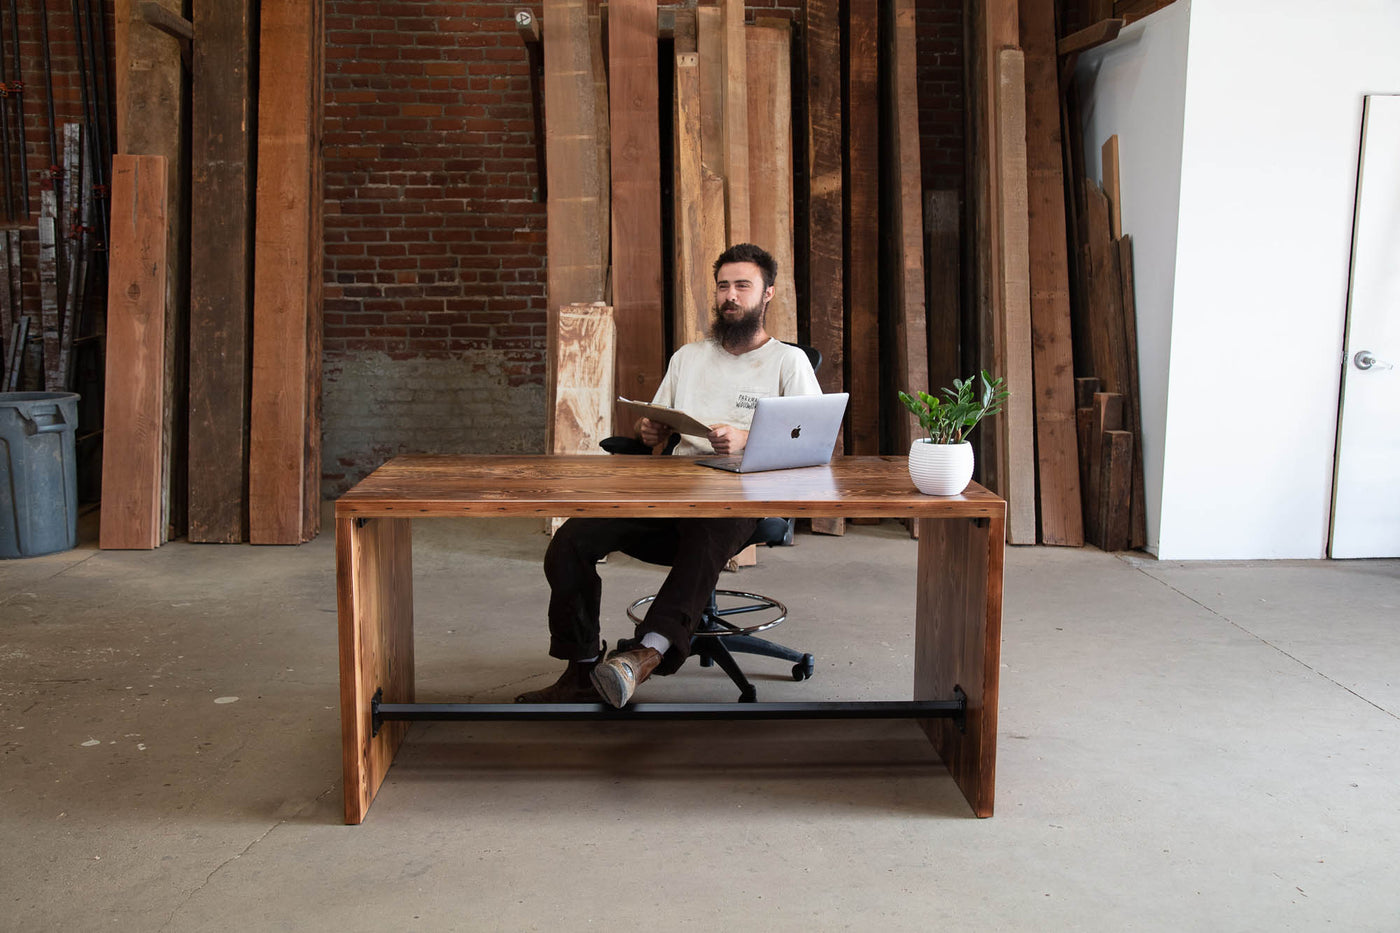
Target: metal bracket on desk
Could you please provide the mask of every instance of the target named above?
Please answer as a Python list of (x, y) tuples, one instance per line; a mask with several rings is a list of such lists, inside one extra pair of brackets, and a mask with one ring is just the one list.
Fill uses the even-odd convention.
[(368, 522), (368, 518), (364, 517), (356, 517), (353, 521), (356, 529), (363, 529)]
[(371, 700), (372, 736), (376, 736), (385, 721), (522, 721), (739, 720), (872, 719), (881, 718), (950, 718), (961, 733), (966, 731), (967, 696), (960, 687), (955, 687), (953, 700), (917, 701), (731, 703), (642, 703), (616, 709), (603, 703), (541, 704), (429, 703), (389, 704), (382, 702), (383, 690), (379, 689)]
[(989, 523), (989, 519), (985, 517), (977, 517), (971, 519), (975, 527), (981, 529), (988, 527)]

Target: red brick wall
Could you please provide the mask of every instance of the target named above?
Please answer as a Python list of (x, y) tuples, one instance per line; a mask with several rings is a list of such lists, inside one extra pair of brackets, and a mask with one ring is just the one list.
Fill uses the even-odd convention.
[(526, 54), (512, 18), (518, 3), (380, 2), (376, 0), (330, 0), (326, 3), (325, 224), (326, 235), (325, 354), (330, 359), (376, 350), (396, 359), (411, 357), (444, 358), (479, 349), (502, 353), (509, 383), (540, 382), (544, 377), (545, 205), (538, 200), (532, 100)]

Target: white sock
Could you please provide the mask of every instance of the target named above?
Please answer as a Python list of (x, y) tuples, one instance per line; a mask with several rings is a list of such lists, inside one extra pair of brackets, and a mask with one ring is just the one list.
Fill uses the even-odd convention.
[(671, 640), (656, 632), (647, 632), (642, 636), (641, 643), (642, 646), (655, 649), (660, 654), (665, 655), (671, 644)]

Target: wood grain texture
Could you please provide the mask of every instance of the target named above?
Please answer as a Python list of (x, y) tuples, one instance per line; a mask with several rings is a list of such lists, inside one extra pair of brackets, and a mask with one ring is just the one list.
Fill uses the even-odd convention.
[[(967, 301), (971, 304), (971, 322), (976, 328), (977, 367), (1000, 374), (1005, 368), (1001, 328), (1003, 300), (1002, 292), (999, 187), (995, 180), (1001, 155), (994, 122), (997, 80), (996, 54), (1001, 48), (1016, 47), (1019, 41), (1017, 0), (986, 0), (965, 7), (967, 91), (966, 157), (968, 237), (971, 248)], [(980, 477), (992, 489), (1004, 488), (998, 465), (1003, 460), (996, 429), (974, 434)]]
[(386, 722), (376, 736), (372, 735), (371, 700), (382, 687), (384, 703), (410, 703), (415, 701), (411, 540), (410, 522), (341, 518), (336, 521), (336, 552), (344, 802), (346, 824), (362, 822), (409, 728), (406, 722)]
[(101, 526), (98, 544), (104, 549), (152, 549), (162, 544), (162, 470), (165, 423), (163, 416), (165, 369), (168, 181), (166, 159), (162, 156), (117, 155), (113, 159), (109, 256)]
[(1002, 49), (998, 54), (998, 85), (996, 106), (999, 159), (997, 176), (1001, 257), (1004, 372), (1009, 393), (1002, 415), (994, 421), (1004, 433), (1002, 494), (1008, 501), (1008, 542), (1029, 545), (1037, 542), (1035, 487), (1036, 475), (1034, 389), (1032, 367), (1030, 277), (1027, 183), (1024, 54), (1018, 49)]
[[(893, 370), (891, 374), (896, 387), (909, 391), (928, 386), (927, 331), (923, 258), (922, 178), (918, 111), (916, 25), (914, 0), (893, 0), (888, 7), (892, 27), (884, 31), (888, 46), (891, 115), (890, 146), (891, 164), (885, 175), (892, 187), (889, 200), (893, 208), (889, 222), (893, 239), (895, 280), (887, 284), (895, 290), (892, 338)], [(898, 406), (893, 421), (893, 441), (895, 451), (905, 451), (921, 433), (915, 417)]]
[(1101, 148), (1101, 173), (1103, 177), (1103, 190), (1108, 202), (1110, 236), (1115, 241), (1123, 235), (1121, 216), (1121, 196), (1118, 135), (1114, 134), (1107, 139)]
[(672, 344), (677, 348), (703, 336), (708, 326), (713, 292), (710, 265), (714, 258), (707, 250), (704, 225), (705, 209), (704, 172), (702, 162), (700, 73), (698, 53), (682, 53), (676, 55), (675, 66), (673, 120), (674, 201), (673, 210), (674, 244), (674, 310), (671, 325)]
[(721, 18), (723, 30), (723, 58), (724, 102), (723, 119), (724, 175), (726, 180), (727, 234), (728, 244), (751, 242), (751, 227), (748, 110), (747, 51), (744, 0), (720, 0)]
[(650, 399), (661, 383), (665, 362), (662, 237), (661, 232), (660, 143), (657, 130), (658, 86), (657, 9), (654, 0), (610, 0), (608, 27), (612, 233), (612, 303), (616, 324), (616, 389), (626, 397)]
[(726, 85), (724, 69), (724, 31), (720, 7), (711, 5), (703, 5), (696, 8), (698, 63), (700, 76), (702, 153), (703, 166), (709, 172), (722, 178), (725, 172), (724, 125), (723, 120)]
[(1049, 5), (1031, 0), (1021, 0), (1019, 24), (1025, 63), (1027, 191), (1031, 314), (1040, 541), (1049, 545), (1080, 546), (1084, 543), (1075, 423), (1073, 358), (1060, 106), (1053, 11)]
[(547, 301), (549, 307), (604, 300), (605, 246), (609, 238), (606, 215), (599, 202), (609, 174), (600, 168), (597, 87), (594, 74), (594, 48), (590, 37), (587, 0), (546, 0), (544, 7), (544, 33), (545, 95), (548, 200), (547, 207), (548, 246)]
[(662, 515), (703, 517), (791, 515), (801, 517), (822, 516), (1004, 517), (1005, 502), (975, 483), (959, 496), (937, 497), (920, 495), (909, 478), (906, 457), (838, 457), (825, 467), (737, 475), (701, 466), (686, 457), (656, 457), (407, 455), (391, 459), (336, 502), (337, 517), (365, 516), (396, 517), (604, 515), (629, 516)]
[(1100, 438), (1101, 450), (1100, 456), (1101, 470), (1098, 526), (1101, 530), (1100, 547), (1106, 551), (1122, 551), (1130, 547), (1130, 534), (1133, 455), (1133, 436), (1131, 431), (1123, 430), (1104, 431)]
[(259, 42), (260, 80), (257, 171), (257, 214), (254, 250), (254, 309), (249, 442), (249, 539), (255, 544), (297, 544), (316, 536), (319, 520), (320, 428), (319, 415), (322, 236), (321, 154), (322, 34), (321, 3), (273, 0), (262, 5)]
[(845, 117), (844, 200), (844, 225), (845, 287), (844, 292), (845, 386), (850, 395), (845, 436), (847, 452), (858, 455), (880, 454), (880, 417), (882, 394), (879, 327), (880, 171), (878, 41), (879, 23), (878, 0), (848, 0), (844, 36), (848, 67), (842, 111)]
[[(188, 387), (188, 262), (190, 239), (187, 223), (188, 193), (182, 168), (189, 156), (183, 133), (188, 114), (184, 96), (184, 72), (179, 41), (146, 22), (135, 4), (115, 3), (114, 8), (114, 54), (116, 149), (120, 153), (161, 155), (167, 159), (167, 256), (165, 310), (165, 373), (163, 381), (162, 418), (164, 422), (162, 460), (162, 539), (185, 534), (186, 518), (187, 433), (186, 402)], [(177, 0), (160, 0), (160, 6), (177, 15), (182, 11)]]
[(842, 217), (843, 213), (842, 171), (843, 167), (841, 102), (841, 42), (839, 4), (834, 0), (807, 0), (803, 35), (807, 80), (807, 119), (806, 134), (808, 215), (806, 253), (808, 274), (807, 291), (810, 343), (823, 354), (824, 363), (817, 377), (825, 393), (844, 391), (844, 298)]
[(971, 374), (963, 371), (960, 359), (960, 304), (959, 289), (961, 274), (960, 239), (960, 211), (957, 192), (953, 190), (925, 191), (924, 225), (927, 254), (925, 272), (927, 291), (926, 315), (929, 351), (928, 391), (941, 397), (941, 389), (952, 386), (953, 380)]
[(1122, 302), (1122, 283), (1118, 247), (1110, 236), (1107, 200), (1101, 188), (1089, 179), (1085, 181), (1086, 202), (1085, 229), (1087, 253), (1086, 273), (1088, 277), (1086, 329), (1088, 340), (1088, 369), (1080, 374), (1098, 377), (1104, 390), (1121, 393), (1128, 392), (1128, 359)]
[(201, 40), (193, 45), (191, 185), (189, 456), (189, 541), (237, 544), (247, 538), (247, 511), (250, 349), (252, 329), (252, 139), (250, 135), (252, 20), (249, 4), (195, 0), (192, 17)]
[(1119, 262), (1127, 370), (1126, 411), (1127, 427), (1133, 437), (1131, 482), (1132, 486), (1128, 547), (1134, 549), (1143, 549), (1147, 543), (1144, 463), (1143, 458), (1143, 438), (1135, 292), (1133, 248), (1131, 236), (1125, 235), (1117, 240)]
[[(550, 310), (548, 325), (548, 360), (555, 394), (551, 400), (552, 454), (602, 454), (599, 442), (614, 433), (613, 407), (617, 394), (613, 361), (617, 342), (614, 309), (605, 305), (570, 305)], [(618, 425), (626, 433), (631, 428)]]
[(753, 142), (749, 154), (750, 239), (771, 253), (778, 262), (779, 273), (764, 325), (767, 332), (778, 339), (792, 342), (798, 339), (796, 286), (794, 260), (791, 70), (791, 25), (777, 26), (751, 26), (746, 29), (748, 90), (748, 131)]
[(985, 523), (919, 520), (914, 699), (943, 699), (959, 688), (966, 694), (968, 705), (965, 732), (945, 718), (920, 722), (978, 817), (992, 817), (994, 808), (1005, 530), (1001, 517)]

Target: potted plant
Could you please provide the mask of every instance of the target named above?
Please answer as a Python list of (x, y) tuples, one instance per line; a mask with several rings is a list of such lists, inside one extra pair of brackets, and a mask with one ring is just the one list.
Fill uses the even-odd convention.
[(973, 450), (965, 437), (983, 418), (1001, 412), (1001, 404), (1009, 395), (1003, 378), (993, 379), (984, 369), (981, 373), (981, 393), (977, 392), (973, 379), (955, 379), (952, 388), (943, 388), (944, 400), (921, 391), (915, 397), (901, 391), (898, 397), (928, 433), (928, 438), (917, 438), (911, 445), (908, 470), (916, 486), (925, 494), (945, 496), (961, 494), (971, 480), (974, 465)]

